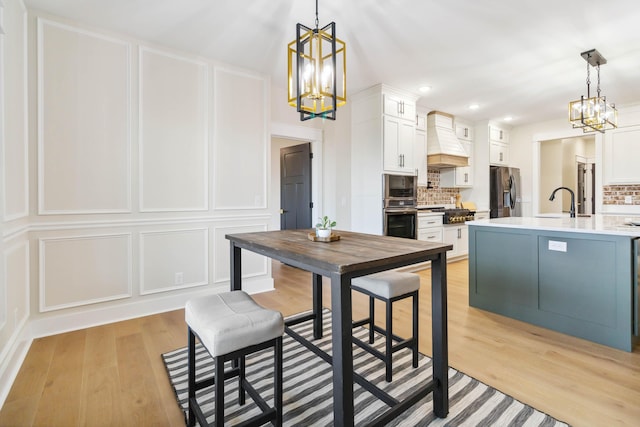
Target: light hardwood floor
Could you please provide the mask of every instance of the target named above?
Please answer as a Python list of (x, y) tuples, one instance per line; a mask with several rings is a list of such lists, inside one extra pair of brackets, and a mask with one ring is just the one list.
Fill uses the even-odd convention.
[[(184, 426), (183, 421), (159, 354), (187, 344), (183, 309), (39, 339), (34, 341), (0, 414), (0, 426)], [(450, 365), (516, 398), (575, 426), (640, 426), (640, 347), (630, 354), (468, 307), (468, 266), (466, 260), (448, 265), (449, 301), (449, 343)], [(261, 305), (279, 310), (286, 316), (311, 308), (309, 274), (274, 261), (273, 269), (277, 290), (254, 296)], [(420, 299), (421, 325), (427, 325), (430, 318), (430, 270), (420, 271), (422, 287)], [(400, 302), (393, 314), (399, 334), (410, 333), (409, 305)], [(421, 327), (420, 351), (430, 355), (431, 342), (430, 329)], [(354, 295), (354, 317), (366, 315), (366, 300), (360, 295)], [(328, 282), (324, 288), (325, 306), (331, 305)]]

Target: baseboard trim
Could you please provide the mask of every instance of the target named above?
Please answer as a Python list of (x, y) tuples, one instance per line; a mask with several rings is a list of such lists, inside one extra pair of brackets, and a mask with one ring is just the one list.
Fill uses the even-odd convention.
[[(206, 286), (194, 288), (185, 293), (158, 296), (154, 298), (145, 298), (138, 301), (131, 301), (111, 306), (92, 308), (86, 307), (75, 312), (56, 315), (50, 312), (45, 316), (31, 319), (29, 323), (29, 331), (31, 339), (63, 333), (102, 325), (184, 308), (187, 301), (194, 297), (218, 293), (228, 290), (228, 284), (212, 286)], [(261, 276), (257, 278), (243, 278), (243, 288), (250, 294), (265, 292), (275, 289), (273, 278)]]
[(4, 405), (14, 381), (25, 359), (32, 342), (32, 340), (27, 333), (28, 330), (26, 320), (25, 320), (10, 339), (9, 344), (0, 355), (0, 408)]

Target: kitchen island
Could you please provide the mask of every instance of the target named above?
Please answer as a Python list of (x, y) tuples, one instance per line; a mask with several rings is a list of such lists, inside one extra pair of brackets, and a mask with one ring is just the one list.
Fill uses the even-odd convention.
[(516, 217), (488, 219), (468, 222), (469, 230), (469, 305), (475, 307), (627, 351), (631, 351), (638, 340), (639, 295), (638, 282), (638, 249), (640, 237), (640, 227), (624, 224), (635, 219), (608, 215), (596, 215), (589, 217)]

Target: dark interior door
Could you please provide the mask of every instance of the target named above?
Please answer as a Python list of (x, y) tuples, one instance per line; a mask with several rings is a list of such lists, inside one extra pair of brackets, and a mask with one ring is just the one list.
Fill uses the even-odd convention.
[(581, 214), (585, 214), (586, 192), (586, 171), (584, 163), (578, 162), (577, 167), (577, 192), (576, 196), (577, 202), (577, 213)]
[(298, 145), (282, 148), (280, 152), (281, 203), (281, 229), (299, 229), (312, 227), (311, 177), (311, 158), (310, 143), (306, 143)]

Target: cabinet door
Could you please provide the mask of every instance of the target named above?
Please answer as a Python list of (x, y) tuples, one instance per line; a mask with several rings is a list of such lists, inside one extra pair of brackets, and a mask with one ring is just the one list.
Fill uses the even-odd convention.
[(492, 140), (490, 143), (490, 164), (495, 165), (501, 165), (503, 166), (508, 165), (509, 159), (509, 147), (507, 144)]
[(415, 135), (414, 158), (414, 165), (418, 171), (418, 185), (423, 186), (428, 186), (427, 157), (427, 145), (426, 132), (421, 130), (416, 130)]
[(446, 254), (450, 258), (461, 256), (466, 256), (468, 253), (468, 226), (463, 225), (461, 226), (447, 226), (443, 227), (443, 239), (445, 243), (452, 244), (454, 248)]
[(450, 258), (457, 256), (458, 246), (459, 248), (458, 237), (458, 227), (445, 226), (443, 229), (443, 239), (444, 243), (453, 245), (453, 249), (447, 253), (447, 257)]
[(395, 117), (385, 116), (384, 119), (383, 149), (384, 147), (383, 160), (384, 171), (399, 172), (415, 174), (415, 170), (413, 158), (414, 157), (415, 135), (415, 127), (412, 121), (401, 119)]
[(609, 131), (605, 134), (603, 146), (604, 180), (606, 184), (636, 184), (640, 183), (640, 168), (638, 164), (638, 157), (633, 154), (637, 152), (638, 142), (640, 139), (640, 126), (632, 126)]
[(401, 159), (399, 149), (399, 141), (401, 121), (396, 118), (385, 116), (383, 123), (383, 167), (385, 171), (397, 172), (401, 170)]
[(509, 135), (508, 131), (505, 130), (497, 127), (491, 126), (490, 127), (490, 138), (491, 140), (500, 142), (507, 143), (509, 142)]
[(473, 139), (473, 128), (470, 126), (466, 124), (462, 123), (455, 123), (455, 132), (458, 139), (464, 141), (472, 141)]
[(406, 100), (401, 97), (388, 94), (383, 94), (383, 113), (394, 117), (403, 118), (410, 120), (415, 123), (416, 119), (416, 111), (415, 102), (408, 100)]

